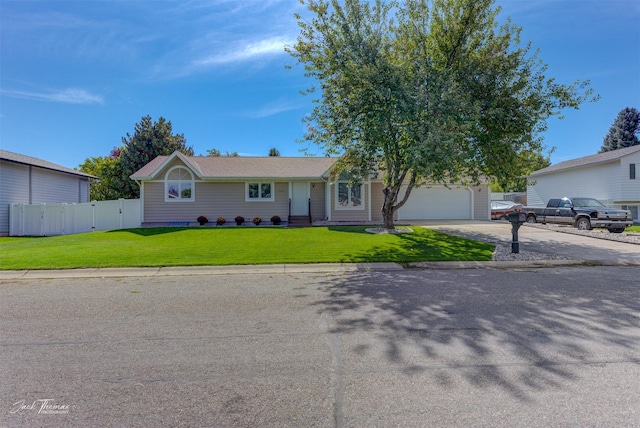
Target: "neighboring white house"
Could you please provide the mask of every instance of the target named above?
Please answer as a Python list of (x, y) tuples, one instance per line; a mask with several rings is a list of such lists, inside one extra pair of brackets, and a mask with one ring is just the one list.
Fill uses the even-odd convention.
[(80, 203), (89, 202), (90, 179), (95, 177), (72, 169), (39, 159), (3, 150), (0, 150), (0, 236), (6, 236), (9, 231), (9, 204), (35, 204)]
[(567, 161), (556, 164), (534, 172), (528, 177), (528, 181), (535, 183), (527, 187), (527, 199), (530, 206), (544, 205), (551, 197), (578, 196), (593, 197), (612, 207), (631, 210), (635, 222), (640, 221), (639, 213), (640, 209), (640, 145), (638, 145)]

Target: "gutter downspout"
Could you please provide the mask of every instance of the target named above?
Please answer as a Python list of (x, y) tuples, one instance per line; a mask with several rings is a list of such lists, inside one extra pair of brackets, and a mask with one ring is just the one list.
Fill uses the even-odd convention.
[(141, 227), (144, 222), (144, 187), (143, 182), (136, 180), (134, 180), (138, 185), (140, 188), (140, 225)]

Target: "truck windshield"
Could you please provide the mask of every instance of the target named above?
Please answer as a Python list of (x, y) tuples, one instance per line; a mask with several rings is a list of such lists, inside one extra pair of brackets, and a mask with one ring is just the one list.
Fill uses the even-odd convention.
[(595, 199), (591, 198), (574, 198), (573, 201), (574, 207), (596, 207), (598, 208), (607, 207), (599, 201)]

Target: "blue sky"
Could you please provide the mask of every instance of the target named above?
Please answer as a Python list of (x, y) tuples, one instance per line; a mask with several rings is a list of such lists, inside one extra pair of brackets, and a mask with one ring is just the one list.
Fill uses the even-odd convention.
[[(0, 0), (0, 148), (75, 168), (87, 158), (108, 155), (146, 114), (156, 120), (161, 116), (172, 122), (174, 133), (182, 133), (198, 155), (212, 148), (247, 155), (264, 156), (274, 146), (285, 156), (301, 156), (302, 118), (312, 109), (310, 99), (299, 94), (310, 84), (300, 65), (289, 70), (284, 67), (295, 62), (282, 48), (296, 39), (297, 27), (293, 14), (304, 10), (295, 0), (124, 1)], [(499, 0), (502, 20), (508, 16), (523, 29), (523, 40), (540, 49), (539, 57), (549, 65), (549, 74), (562, 83), (588, 79), (602, 100), (567, 112), (563, 120), (551, 118), (544, 144), (557, 147), (552, 156), (552, 163), (597, 153), (608, 130), (619, 111), (626, 107), (640, 108), (640, 3), (636, 0)]]

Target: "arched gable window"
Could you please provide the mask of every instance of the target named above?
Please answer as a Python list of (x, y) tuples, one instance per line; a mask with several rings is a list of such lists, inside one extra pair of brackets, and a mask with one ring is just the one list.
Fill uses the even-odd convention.
[(194, 177), (192, 173), (189, 169), (182, 166), (176, 166), (167, 171), (165, 178), (165, 202), (193, 202), (195, 199), (195, 186)]

